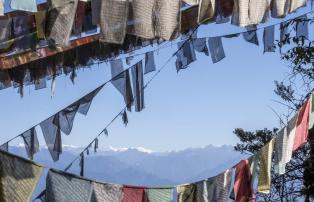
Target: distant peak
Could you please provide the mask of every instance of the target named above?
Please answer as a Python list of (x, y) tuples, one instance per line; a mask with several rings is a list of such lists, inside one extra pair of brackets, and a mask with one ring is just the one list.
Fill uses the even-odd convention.
[(125, 148), (127, 147), (122, 148), (118, 148), (110, 146), (108, 150), (116, 152), (125, 152), (135, 150), (139, 152), (150, 154), (154, 152), (153, 151), (149, 149), (147, 149), (143, 147), (135, 147)]

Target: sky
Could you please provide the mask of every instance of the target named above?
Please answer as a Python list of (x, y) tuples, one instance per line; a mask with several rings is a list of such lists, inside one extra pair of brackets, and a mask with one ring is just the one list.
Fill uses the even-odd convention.
[[(210, 57), (197, 53), (197, 61), (191, 64), (188, 69), (176, 73), (174, 58), (152, 82), (145, 91), (145, 109), (139, 113), (135, 112), (129, 113), (129, 123), (126, 128), (119, 117), (108, 129), (109, 137), (102, 136), (99, 143), (101, 147), (142, 147), (157, 151), (180, 150), (193, 147), (203, 147), (210, 144), (215, 146), (236, 144), (238, 140), (232, 131), (236, 128), (242, 128), (248, 130), (279, 127), (279, 120), (270, 107), (276, 110), (278, 114), (286, 113), (286, 108), (276, 103), (273, 99), (279, 100), (274, 91), (274, 80), (284, 81), (287, 77), (290, 70), (287, 63), (280, 59), (280, 53), (263, 53), (262, 36), (262, 29), (259, 34), (260, 46), (245, 42), (242, 36), (230, 39), (224, 38), (223, 41), (226, 57), (223, 61), (213, 64)], [(35, 91), (33, 86), (25, 87), (23, 99), (17, 94), (17, 89), (11, 88), (0, 91), (0, 109), (2, 116), (0, 124), (1, 131), (0, 144), (36, 125), (102, 84), (110, 78), (110, 66), (106, 64), (101, 64), (88, 69), (80, 70), (73, 86), (69, 76), (61, 75), (56, 80), (56, 93), (52, 98), (49, 81), (46, 89)], [(123, 98), (112, 85), (108, 83), (95, 98), (87, 116), (77, 114), (72, 132), (69, 136), (62, 135), (63, 144), (86, 147), (124, 106)], [(229, 24), (225, 25), (207, 25), (200, 27), (199, 36), (214, 36), (241, 31), (241, 28)], [(157, 69), (161, 67), (171, 54), (176, 51), (178, 45), (174, 45), (155, 53)], [(36, 127), (41, 146), (45, 144), (39, 126)], [(9, 144), (16, 145), (22, 142), (21, 137)], [(309, 9), (305, 8), (293, 15), (299, 15)], [(276, 38), (279, 38), (279, 30), (277, 25), (276, 30)], [(154, 73), (145, 76), (146, 82)], [(271, 20), (268, 24), (279, 22), (279, 20)], [(134, 63), (142, 58), (135, 58)]]

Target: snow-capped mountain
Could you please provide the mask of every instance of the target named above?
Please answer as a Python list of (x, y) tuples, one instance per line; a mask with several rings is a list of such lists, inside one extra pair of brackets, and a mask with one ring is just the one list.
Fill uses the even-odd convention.
[[(86, 155), (85, 164), (85, 172), (87, 177), (103, 181), (125, 184), (155, 186), (162, 185), (171, 185), (199, 180), (213, 176), (231, 167), (244, 156), (234, 151), (232, 146), (223, 146), (217, 147), (212, 145), (201, 148), (192, 148), (180, 151), (156, 152), (142, 147), (134, 148), (100, 148), (95, 154), (92, 147), (90, 150), (90, 156)], [(54, 168), (63, 169), (70, 163), (83, 148), (67, 145), (63, 145), (63, 152), (58, 162), (52, 162), (50, 155), (46, 148), (42, 147), (40, 152), (35, 155), (35, 161)], [(10, 147), (10, 151), (19, 155), (25, 156), (25, 150), (21, 144), (17, 147)], [(70, 171), (75, 173), (79, 172), (78, 162), (76, 162)]]

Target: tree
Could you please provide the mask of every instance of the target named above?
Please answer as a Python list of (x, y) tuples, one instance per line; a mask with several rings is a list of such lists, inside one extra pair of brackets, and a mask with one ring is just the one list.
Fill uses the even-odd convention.
[[(275, 46), (280, 50), (282, 60), (288, 63), (291, 72), (288, 78), (284, 81), (275, 81), (275, 92), (281, 100), (276, 102), (281, 104), (287, 107), (287, 113), (278, 116), (283, 124), (301, 107), (305, 100), (313, 90), (314, 74), (314, 41), (304, 36), (296, 36), (294, 33), (299, 25), (313, 24), (314, 19), (307, 19), (303, 16), (282, 25), (280, 29), (286, 29), (287, 31), (281, 38), (282, 40), (276, 42)], [(256, 201), (298, 201), (302, 200), (309, 201), (311, 197), (314, 197), (314, 129), (309, 132), (309, 143), (294, 153), (291, 161), (286, 165), (286, 173), (281, 176), (276, 175), (273, 167), (271, 171), (271, 193), (268, 195), (258, 193)], [(267, 129), (253, 131), (247, 131), (239, 128), (234, 130), (234, 134), (238, 137), (240, 142), (234, 148), (237, 152), (254, 155), (272, 138), (278, 136), (278, 129), (275, 128), (271, 130)]]

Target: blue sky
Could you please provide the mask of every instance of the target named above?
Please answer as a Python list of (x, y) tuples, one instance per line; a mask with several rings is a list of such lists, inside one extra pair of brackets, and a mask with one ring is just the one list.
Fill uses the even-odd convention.
[[(133, 112), (129, 114), (129, 124), (126, 128), (119, 117), (109, 128), (109, 137), (100, 138), (100, 147), (145, 147), (156, 151), (177, 150), (193, 147), (200, 147), (211, 144), (215, 145), (234, 144), (238, 141), (232, 131), (238, 127), (250, 130), (279, 127), (279, 120), (269, 107), (273, 107), (279, 113), (286, 113), (286, 108), (272, 101), (279, 98), (274, 94), (274, 80), (282, 81), (287, 78), (289, 71), (287, 64), (280, 60), (279, 52), (263, 54), (263, 45), (258, 46), (245, 42), (241, 35), (237, 38), (223, 39), (226, 57), (221, 63), (213, 64), (210, 57), (197, 53), (197, 61), (190, 65), (188, 69), (176, 72), (173, 59), (161, 73), (149, 86), (145, 92), (145, 101), (146, 109), (139, 113)], [(0, 143), (4, 142), (50, 116), (90, 91), (110, 78), (110, 68), (108, 64), (104, 64), (79, 71), (74, 86), (68, 76), (57, 77), (55, 97), (50, 97), (50, 81), (46, 89), (35, 91), (33, 86), (26, 87), (24, 97), (20, 98), (16, 89), (11, 88), (0, 91), (0, 110), (2, 114)], [(95, 98), (87, 116), (76, 115), (72, 133), (68, 136), (63, 135), (63, 144), (82, 146), (86, 146), (121, 109), (124, 105), (123, 99), (116, 89), (109, 83)], [(202, 26), (198, 36), (213, 36), (235, 32), (242, 29), (230, 25), (214, 25)], [(176, 49), (176, 44), (169, 48), (161, 50), (156, 54), (157, 68), (161, 66)], [(36, 127), (41, 145), (45, 144), (39, 127)], [(262, 29), (259, 33), (260, 44), (262, 44)], [(15, 145), (23, 141), (18, 139), (10, 145)], [(276, 26), (276, 38), (279, 38), (279, 30)], [(149, 74), (145, 79), (146, 82), (153, 74)], [(309, 10), (302, 9), (299, 13)], [(271, 20), (270, 24), (277, 22)]]

